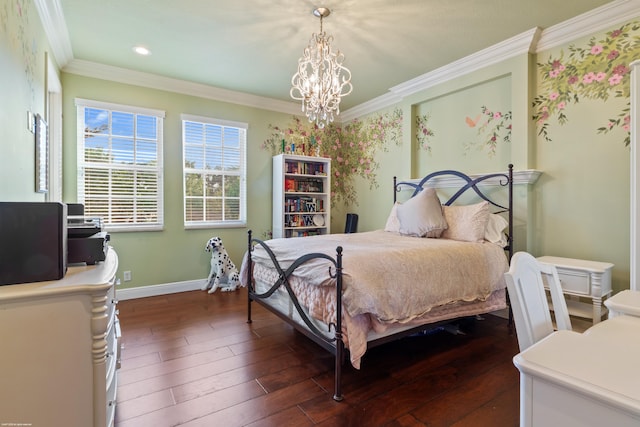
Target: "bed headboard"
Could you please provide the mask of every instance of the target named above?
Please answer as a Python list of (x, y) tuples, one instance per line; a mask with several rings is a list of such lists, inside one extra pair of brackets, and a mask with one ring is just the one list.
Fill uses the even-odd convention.
[[(477, 196), (486, 201), (495, 208), (494, 213), (506, 213), (508, 222), (507, 243), (505, 250), (509, 252), (509, 261), (513, 254), (513, 165), (509, 163), (507, 172), (501, 173), (493, 173), (471, 177), (463, 172), (452, 170), (447, 170), (437, 171), (429, 174), (419, 181), (414, 180), (410, 181), (398, 181), (394, 175), (393, 182), (394, 194), (393, 196), (394, 204), (397, 200), (397, 194), (406, 187), (414, 189), (410, 197), (413, 197), (427, 187), (438, 188), (437, 182), (445, 179), (458, 178), (460, 184), (455, 193), (441, 204), (450, 206), (464, 194), (472, 190)], [(507, 188), (507, 206), (498, 202), (479, 187), (483, 185), (501, 186)]]

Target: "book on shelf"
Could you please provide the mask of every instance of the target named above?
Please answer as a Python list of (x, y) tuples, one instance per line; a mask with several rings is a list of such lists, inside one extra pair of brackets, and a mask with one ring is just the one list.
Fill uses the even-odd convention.
[(325, 175), (325, 164), (320, 162), (298, 161), (286, 161), (286, 173), (292, 174), (311, 175)]
[(324, 185), (321, 179), (291, 179), (287, 178), (285, 181), (285, 191), (288, 192), (319, 193), (323, 193)]

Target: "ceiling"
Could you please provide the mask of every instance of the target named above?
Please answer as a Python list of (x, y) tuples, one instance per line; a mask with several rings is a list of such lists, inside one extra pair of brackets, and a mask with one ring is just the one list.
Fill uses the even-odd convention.
[[(341, 111), (347, 110), (385, 94), (393, 87), (537, 27), (545, 29), (611, 2), (607, 0), (330, 0), (316, 2), (304, 0), (54, 0), (59, 2), (70, 42), (71, 61), (80, 60), (123, 68), (288, 102), (292, 76), (296, 70), (297, 63), (313, 32), (318, 32), (320, 22), (311, 12), (318, 6), (331, 8), (331, 15), (323, 20), (324, 30), (334, 37), (334, 45), (346, 55), (344, 65), (352, 71), (353, 93), (342, 100)], [(131, 51), (134, 45), (143, 45), (152, 51), (150, 56), (142, 57)]]

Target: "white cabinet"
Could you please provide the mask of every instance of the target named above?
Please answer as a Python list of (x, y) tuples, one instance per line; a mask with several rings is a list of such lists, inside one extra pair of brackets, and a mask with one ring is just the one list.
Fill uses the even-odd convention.
[[(614, 265), (609, 263), (548, 256), (536, 258), (540, 262), (555, 265), (561, 282), (562, 288), (567, 300), (567, 306), (570, 314), (578, 317), (591, 318), (594, 324), (599, 323), (607, 310), (602, 305), (603, 299), (611, 294), (611, 271)], [(583, 298), (592, 300), (590, 304), (579, 300)]]
[(71, 266), (62, 280), (0, 286), (0, 404), (0, 422), (9, 425), (24, 425), (61, 427), (114, 426), (117, 382), (120, 354), (120, 329), (117, 315), (115, 293), (115, 277), (118, 266), (118, 256), (110, 247), (105, 261), (92, 266)]
[(281, 154), (273, 157), (273, 211), (272, 228), (273, 238), (296, 237), (330, 233), (330, 222), (331, 162), (329, 158)]

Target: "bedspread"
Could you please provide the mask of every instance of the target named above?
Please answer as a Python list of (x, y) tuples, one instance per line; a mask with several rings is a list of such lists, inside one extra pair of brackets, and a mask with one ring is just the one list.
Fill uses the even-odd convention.
[[(343, 302), (348, 313), (352, 316), (367, 313), (384, 322), (407, 322), (427, 312), (433, 307), (457, 301), (470, 301), (487, 298), (492, 292), (505, 287), (503, 274), (508, 270), (507, 260), (503, 250), (495, 244), (462, 242), (452, 240), (408, 237), (379, 230), (363, 233), (322, 235), (299, 239), (276, 239), (266, 242), (284, 269), (302, 254), (317, 252), (335, 257), (336, 246), (343, 246)], [(299, 267), (294, 274), (310, 286), (333, 286), (335, 280), (329, 276), (329, 264), (327, 260), (316, 259)], [(257, 246), (252, 255), (254, 262), (270, 267), (271, 261), (263, 249)]]
[[(275, 239), (265, 242), (274, 253), (283, 270), (304, 253), (323, 253), (335, 258), (337, 246), (343, 246), (343, 317), (346, 321), (347, 339), (353, 344), (360, 341), (365, 334), (376, 325), (408, 323), (430, 312), (433, 308), (461, 302), (484, 301), (494, 292), (505, 288), (504, 274), (509, 268), (503, 248), (490, 243), (473, 243), (442, 239), (409, 237), (378, 230), (364, 233), (322, 235), (288, 239)], [(329, 274), (329, 261), (321, 259), (315, 259), (297, 268), (290, 282), (296, 295), (312, 316), (328, 323), (336, 321), (334, 280)], [(265, 251), (257, 245), (252, 254), (253, 263), (270, 268), (272, 263)], [(242, 283), (246, 285), (246, 259), (241, 266)], [(262, 278), (272, 284), (277, 275)], [(353, 357), (354, 348), (349, 347)]]

